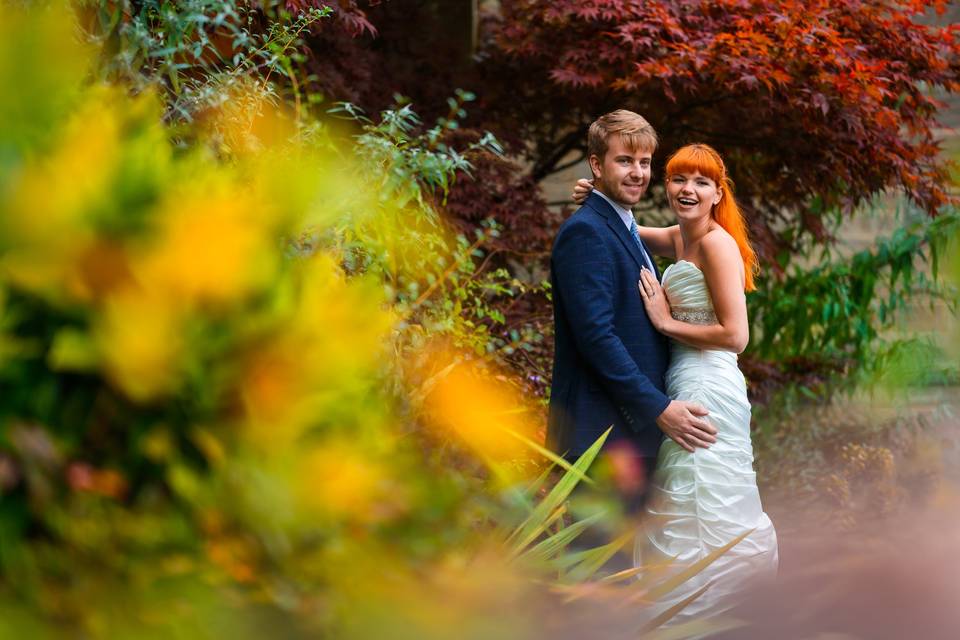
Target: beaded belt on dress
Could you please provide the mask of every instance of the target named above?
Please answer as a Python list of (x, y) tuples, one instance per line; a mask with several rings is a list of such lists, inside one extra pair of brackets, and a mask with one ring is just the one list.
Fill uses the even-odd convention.
[(693, 324), (701, 324), (703, 325), (716, 323), (716, 317), (712, 309), (694, 309), (690, 310), (682, 309), (671, 310), (671, 316), (676, 320)]

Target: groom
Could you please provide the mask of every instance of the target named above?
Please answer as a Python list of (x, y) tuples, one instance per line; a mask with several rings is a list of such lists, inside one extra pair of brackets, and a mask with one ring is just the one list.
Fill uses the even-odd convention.
[(671, 400), (665, 393), (664, 377), (671, 357), (667, 338), (655, 330), (646, 314), (638, 289), (641, 267), (660, 275), (645, 244), (641, 240), (630, 208), (639, 202), (649, 185), (651, 158), (657, 144), (656, 132), (643, 117), (628, 110), (618, 110), (600, 117), (588, 128), (588, 157), (596, 186), (581, 207), (561, 226), (552, 249), (551, 266), (555, 329), (555, 355), (547, 442), (549, 447), (573, 460), (587, 449), (612, 425), (613, 429), (604, 448), (622, 448), (643, 468), (648, 481), (664, 434), (688, 450), (715, 442), (715, 430), (705, 418), (707, 411), (694, 403)]

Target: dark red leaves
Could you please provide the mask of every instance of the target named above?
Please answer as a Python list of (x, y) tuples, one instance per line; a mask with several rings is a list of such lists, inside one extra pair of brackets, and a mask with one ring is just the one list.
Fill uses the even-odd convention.
[[(478, 94), (465, 127), (491, 130), (518, 156), (535, 184), (582, 152), (586, 142), (585, 127), (601, 113), (623, 106), (643, 113), (657, 128), (662, 142), (655, 163), (683, 143), (702, 141), (714, 145), (726, 156), (740, 196), (751, 212), (751, 226), (768, 258), (795, 241), (794, 231), (816, 229), (802, 220), (816, 199), (817, 216), (830, 209), (850, 210), (882, 189), (901, 188), (932, 214), (947, 200), (947, 172), (935, 140), (939, 103), (930, 93), (960, 91), (960, 25), (934, 27), (915, 19), (945, 6), (938, 0), (673, 0), (501, 0), (498, 10), (483, 16), (475, 56), (459, 54), (460, 33), (451, 27), (446, 3), (385, 2), (374, 8), (353, 0), (339, 0), (340, 9), (376, 26), (378, 37), (335, 37), (332, 28), (314, 36), (309, 68), (322, 95), (355, 101), (373, 113), (389, 105), (395, 92), (408, 96), (427, 122), (446, 111), (445, 100), (460, 86)], [(316, 0), (290, 0), (306, 6)]]
[[(530, 102), (515, 109), (551, 122), (555, 126), (530, 133), (552, 137), (612, 108), (626, 106), (642, 112), (661, 133), (665, 153), (683, 143), (700, 140), (716, 145), (729, 158), (743, 198), (749, 199), (767, 224), (781, 224), (785, 215), (792, 215), (796, 226), (816, 234), (818, 226), (802, 219), (808, 203), (817, 196), (826, 208), (850, 209), (885, 187), (901, 187), (931, 214), (946, 201), (946, 172), (933, 137), (939, 105), (927, 92), (933, 87), (956, 92), (960, 78), (960, 32), (956, 25), (934, 27), (914, 21), (910, 16), (946, 6), (938, 0), (895, 0), (891, 2), (835, 2), (831, 0), (682, 0), (671, 2), (620, 2), (613, 0), (503, 0), (500, 28), (490, 49), (495, 60), (509, 61), (516, 74), (510, 95), (527, 97)], [(549, 148), (550, 140), (539, 139), (532, 149)]]

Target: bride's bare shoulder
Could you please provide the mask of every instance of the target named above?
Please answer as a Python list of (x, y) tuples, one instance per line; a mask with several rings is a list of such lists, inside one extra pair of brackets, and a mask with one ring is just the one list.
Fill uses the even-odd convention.
[(701, 238), (700, 243), (701, 251), (705, 254), (724, 254), (732, 251), (739, 256), (739, 249), (735, 240), (726, 230), (719, 226), (710, 230)]
[(738, 246), (734, 238), (723, 228), (717, 227), (704, 235), (700, 242), (700, 252), (702, 261), (706, 266), (721, 269), (735, 268), (742, 269), (742, 260)]

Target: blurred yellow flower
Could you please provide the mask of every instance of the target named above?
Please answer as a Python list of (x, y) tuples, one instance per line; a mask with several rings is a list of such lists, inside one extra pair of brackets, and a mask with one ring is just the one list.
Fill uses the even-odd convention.
[(179, 380), (183, 344), (182, 319), (176, 310), (164, 300), (136, 291), (129, 290), (109, 298), (94, 330), (96, 340), (106, 371), (112, 382), (134, 400), (147, 401), (174, 389)]
[(136, 272), (145, 286), (184, 302), (223, 303), (234, 301), (261, 285), (271, 281), (279, 251), (276, 238), (261, 223), (255, 202), (251, 201), (238, 185), (225, 181), (201, 180), (169, 196), (158, 212), (158, 231), (156, 241), (136, 267)]
[[(102, 283), (86, 281), (87, 276), (103, 279), (111, 274), (105, 263), (117, 266), (116, 259), (122, 259), (122, 248), (114, 241), (98, 236), (107, 216), (114, 215), (118, 189), (127, 190), (135, 187), (126, 183), (124, 171), (131, 171), (129, 154), (145, 153), (151, 166), (139, 168), (148, 173), (156, 173), (170, 154), (164, 140), (157, 98), (149, 93), (131, 99), (119, 88), (94, 87), (66, 124), (56, 146), (45, 156), (28, 161), (14, 182), (8, 199), (0, 203), (0, 237), (4, 250), (0, 259), (0, 273), (19, 285), (58, 301), (65, 296), (87, 300)], [(128, 139), (128, 129), (133, 122), (150, 124), (139, 145)]]
[(371, 452), (342, 441), (335, 441), (321, 444), (302, 458), (294, 479), (294, 491), (301, 506), (307, 510), (339, 521), (358, 522), (375, 522), (390, 518), (404, 510), (407, 500), (405, 492), (391, 476), (390, 469)]
[(247, 359), (241, 383), (241, 392), (250, 427), (249, 436), (254, 444), (265, 449), (279, 450), (295, 442), (303, 428), (331, 413), (340, 402), (347, 401), (373, 384), (380, 369), (386, 339), (394, 321), (393, 315), (381, 307), (382, 294), (378, 288), (362, 280), (346, 281), (330, 257), (317, 255), (299, 265), (297, 288), (289, 314), (272, 335), (272, 339), (253, 351)]
[(533, 440), (536, 432), (535, 415), (513, 386), (468, 361), (460, 361), (455, 354), (440, 351), (433, 359), (433, 369), (439, 371), (433, 378), (431, 390), (426, 398), (425, 407), (429, 421), (442, 432), (455, 435), (488, 462), (499, 462), (518, 459), (530, 451), (522, 439)]

